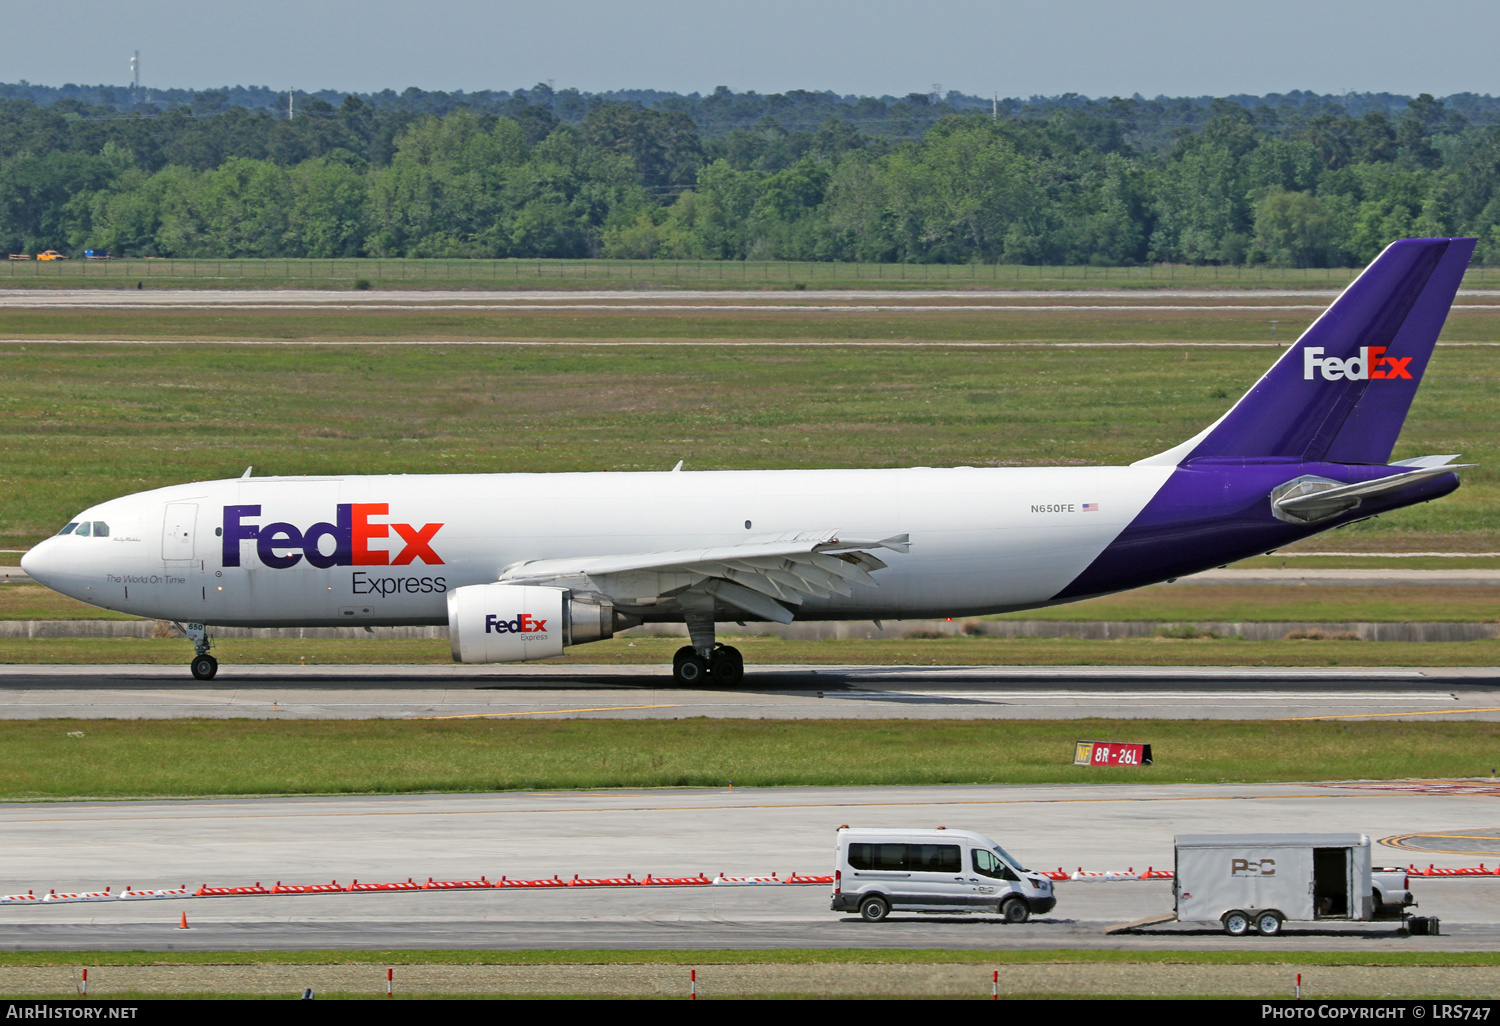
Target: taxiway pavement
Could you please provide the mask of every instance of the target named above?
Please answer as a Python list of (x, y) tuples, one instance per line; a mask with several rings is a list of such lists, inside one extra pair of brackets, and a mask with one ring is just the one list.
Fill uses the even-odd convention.
[(1500, 720), (1500, 668), (999, 667), (995, 666), (754, 666), (737, 689), (684, 689), (674, 684), (668, 668), (647, 665), (367, 666), (223, 666), (213, 682), (195, 682), (183, 666), (17, 666), (0, 666), (0, 719), (81, 718), (639, 718), (732, 717), (803, 719), (997, 719), (1076, 718), (1442, 720)]
[[(828, 873), (836, 826), (951, 826), (985, 831), (1033, 869), (1142, 869), (1171, 866), (1173, 834), (1248, 830), (1364, 832), (1377, 839), (1493, 825), (1500, 785), (1485, 781), (1399, 781), (1370, 784), (974, 786), (659, 790), (333, 798), (62, 803), (0, 806), (0, 893), (136, 887), (450, 879), (678, 875)], [(1170, 886), (1162, 882), (1060, 883), (1058, 909), (1023, 926), (1006, 926), (994, 918), (898, 915), (878, 926), (828, 911), (828, 886), (643, 887), (366, 893), (0, 907), (0, 947), (23, 949), (593, 948), (836, 947), (1040, 948), (1055, 947), (1419, 950), (1493, 950), (1500, 941), (1500, 877), (1414, 880), (1421, 913), (1442, 918), (1441, 937), (1401, 937), (1394, 922), (1339, 925), (1288, 924), (1284, 937), (1230, 940), (1210, 925), (1166, 924), (1135, 935), (1106, 936), (1106, 927), (1171, 910)], [(1426, 854), (1377, 843), (1376, 863), (1463, 866), (1500, 854), (1500, 840), (1488, 853)]]

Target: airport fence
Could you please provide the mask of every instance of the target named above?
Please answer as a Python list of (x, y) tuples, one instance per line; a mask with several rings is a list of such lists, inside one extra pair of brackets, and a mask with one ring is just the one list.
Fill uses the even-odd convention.
[[(1005, 264), (938, 264), (759, 261), (348, 258), (312, 259), (123, 258), (61, 261), (9, 260), (0, 271), (0, 283), (16, 286), (173, 287), (354, 289), (358, 288), (587, 289), (680, 288), (713, 289), (1032, 288), (1043, 289), (1203, 287), (1246, 288), (1339, 289), (1354, 279), (1360, 268), (1286, 268), (1160, 264), (1134, 267), (1052, 266)], [(1500, 267), (1470, 266), (1463, 281), (1466, 289), (1500, 287)]]

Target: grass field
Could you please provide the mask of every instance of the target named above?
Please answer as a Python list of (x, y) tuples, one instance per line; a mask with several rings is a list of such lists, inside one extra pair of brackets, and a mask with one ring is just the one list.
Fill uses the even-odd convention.
[(103, 999), (286, 998), (311, 985), (319, 999), (383, 999), (388, 967), (392, 968), (395, 999), (520, 997), (635, 998), (686, 998), (690, 967), (696, 970), (697, 998), (984, 999), (990, 996), (991, 970), (1001, 969), (1000, 993), (1006, 1000), (1031, 999), (1218, 997), (1287, 1001), (1292, 981), (1304, 975), (1309, 1008), (1331, 998), (1486, 998), (1500, 957), (1490, 952), (1395, 951), (1107, 950), (945, 950), (848, 947), (840, 949), (430, 951), (420, 950), (157, 952), (0, 952), (0, 977), (11, 996), (76, 998), (80, 968), (90, 968), (90, 994)]
[[(1125, 593), (998, 617), (1002, 619), (1036, 619), (1077, 621), (1112, 620), (1178, 622), (1210, 621), (1247, 622), (1303, 621), (1308, 622), (1375, 622), (1442, 621), (1494, 622), (1500, 619), (1500, 588), (1492, 586), (1373, 585), (1343, 586), (1279, 586), (1199, 585), (1180, 583), (1173, 585), (1157, 585)], [(1343, 562), (1363, 567), (1363, 561), (1348, 560)]]
[[(966, 637), (936, 639), (788, 641), (772, 637), (719, 635), (744, 653), (752, 687), (754, 666), (784, 664), (836, 665), (1179, 666), (1500, 666), (1500, 639), (1457, 642), (1404, 642), (1325, 640), (1246, 641), (1229, 638), (1176, 638), (1168, 636), (1117, 640), (1081, 640), (1061, 638), (1014, 639)], [(451, 655), (447, 640), (228, 639), (215, 642), (213, 652), (223, 665), (221, 681), (230, 675), (233, 665), (450, 665)], [(192, 653), (188, 642), (178, 639), (0, 639), (0, 664), (185, 665)], [(685, 642), (684, 638), (626, 636), (569, 649), (565, 656), (543, 662), (562, 665), (625, 664), (657, 667), (666, 681), (673, 652)]]
[[(689, 719), (671, 720), (256, 720), (232, 719), (0, 721), (0, 801), (233, 795), (429, 793), (574, 788), (773, 786), (1227, 782), (1470, 777), (1488, 773), (1500, 725), (1483, 722), (1399, 722), (1111, 720), (919, 721)], [(1074, 741), (1097, 735), (1150, 739), (1156, 764), (1142, 768), (1081, 768), (1071, 765)]]
[[(148, 346), (0, 344), (0, 548), (33, 545), (89, 504), (126, 492), (189, 480), (237, 476), (252, 463), (259, 474), (301, 474), (667, 469), (683, 458), (687, 470), (932, 465), (986, 466), (1121, 463), (1167, 448), (1211, 422), (1263, 371), (1274, 350), (1211, 347), (1189, 350), (1006, 348), (991, 349), (635, 347)], [(1500, 349), (1439, 349), (1395, 456), (1458, 452), (1479, 463), (1456, 495), (1314, 539), (1320, 549), (1499, 551), (1496, 400), (1500, 377)], [(65, 316), (53, 337), (78, 337)], [(789, 313), (777, 332), (803, 320)], [(0, 329), (8, 329), (17, 315), (4, 312)], [(571, 318), (553, 314), (559, 332)]]
[[(841, 949), (734, 950), (342, 951), (280, 952), (31, 952), (0, 955), (0, 980), (11, 998), (77, 998), (82, 967), (90, 970), (90, 996), (119, 1002), (146, 999), (285, 999), (311, 987), (319, 999), (384, 1000), (388, 969), (392, 969), (395, 999), (576, 998), (686, 999), (691, 966), (697, 999), (989, 999), (993, 969), (999, 969), (998, 990), (1014, 1013), (1016, 1000), (1228, 998), (1288, 1001), (1293, 981), (1303, 981), (1309, 1010), (1330, 999), (1432, 999), (1451, 1014), (1485, 1007), (1497, 974), (1492, 953), (1408, 952), (1062, 950)], [(850, 937), (872, 927), (850, 925)]]
[(1230, 950), (1011, 949), (853, 948), (682, 950), (678, 949), (368, 950), (240, 951), (0, 951), (0, 966), (116, 966), (309, 965), (591, 965), (663, 964), (668, 965), (807, 964), (1052, 964), (1089, 963), (1238, 965), (1387, 966), (1431, 965), (1444, 966), (1500, 966), (1500, 952), (1473, 952)]

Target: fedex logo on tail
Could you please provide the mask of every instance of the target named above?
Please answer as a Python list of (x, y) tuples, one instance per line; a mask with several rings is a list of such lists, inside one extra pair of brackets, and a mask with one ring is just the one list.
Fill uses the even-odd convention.
[(519, 633), (523, 634), (546, 633), (547, 620), (534, 618), (528, 613), (523, 613), (517, 618), (508, 620), (493, 614), (487, 614), (485, 618), (485, 634), (491, 634)]
[[(225, 567), (241, 566), (241, 542), (255, 541), (257, 558), (267, 567), (278, 569), (290, 568), (304, 559), (313, 567), (410, 565), (417, 560), (435, 566), (444, 562), (430, 545), (443, 523), (421, 525), (373, 522), (371, 518), (389, 516), (389, 503), (337, 504), (334, 523), (321, 522), (304, 529), (283, 521), (262, 525), (245, 522), (249, 518), (261, 517), (261, 505), (225, 505), (222, 530), (222, 562)], [(393, 531), (402, 541), (402, 547), (395, 551), (369, 548), (372, 540), (389, 538)]]
[(1304, 380), (1313, 380), (1320, 374), (1324, 381), (1349, 380), (1412, 379), (1408, 366), (1413, 357), (1396, 357), (1386, 356), (1387, 346), (1361, 347), (1358, 356), (1345, 359), (1323, 356), (1324, 347), (1307, 347), (1304, 351)]

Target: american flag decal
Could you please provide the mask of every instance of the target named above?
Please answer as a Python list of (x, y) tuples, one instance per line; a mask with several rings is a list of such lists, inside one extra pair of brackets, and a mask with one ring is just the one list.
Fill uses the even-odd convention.
[(1100, 508), (1099, 503), (1081, 503), (1081, 512), (1098, 512)]

